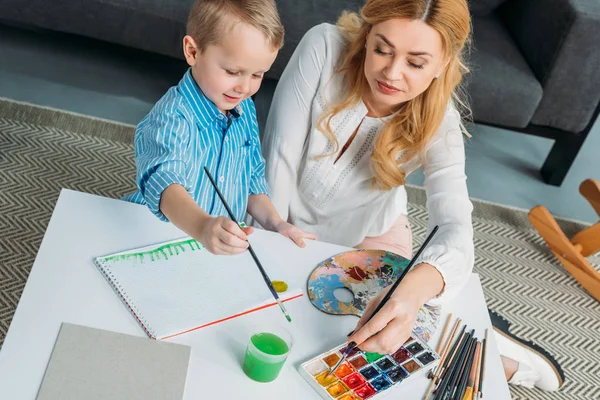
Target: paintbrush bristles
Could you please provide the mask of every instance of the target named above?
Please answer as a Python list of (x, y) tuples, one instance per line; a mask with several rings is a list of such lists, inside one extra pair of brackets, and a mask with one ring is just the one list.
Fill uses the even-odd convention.
[(483, 397), (483, 383), (485, 376), (486, 362), (486, 358), (487, 346), (489, 342), (488, 339), (488, 329), (486, 329), (485, 333), (485, 337), (483, 341), (482, 347), (481, 358), (481, 363), (479, 385), (478, 397), (481, 398)]
[(357, 347), (355, 343), (351, 342), (347, 347), (342, 355), (340, 359), (332, 369), (331, 368), (330, 374), (333, 374), (336, 370), (348, 356), (352, 350), (356, 348)]
[(279, 298), (278, 297), (277, 302), (281, 310), (288, 321), (288, 322), (292, 322), (291, 318), (287, 312), (287, 311), (283, 305), (283, 304)]

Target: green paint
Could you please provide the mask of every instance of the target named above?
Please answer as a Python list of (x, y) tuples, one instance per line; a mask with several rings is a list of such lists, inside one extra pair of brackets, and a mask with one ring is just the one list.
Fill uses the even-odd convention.
[(153, 262), (163, 260), (168, 260), (170, 256), (177, 255), (186, 251), (191, 251), (200, 250), (204, 247), (194, 239), (190, 239), (188, 240), (166, 244), (149, 251), (141, 252), (127, 253), (119, 255), (107, 257), (103, 258), (103, 262), (132, 260), (133, 259), (139, 263), (143, 263), (147, 261)]
[(289, 347), (286, 341), (274, 334), (268, 333), (259, 333), (252, 336), (246, 352), (243, 366), (243, 370), (247, 376), (256, 381), (261, 382), (270, 382), (276, 379), (287, 357), (289, 351)]
[(368, 362), (368, 363), (372, 363), (377, 360), (383, 357), (384, 357), (384, 355), (377, 353), (364, 352), (365, 356)]

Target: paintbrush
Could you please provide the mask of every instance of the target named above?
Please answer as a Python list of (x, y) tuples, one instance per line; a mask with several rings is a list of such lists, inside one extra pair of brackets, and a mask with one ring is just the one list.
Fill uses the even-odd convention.
[[(428, 236), (423, 243), (415, 255), (411, 260), (407, 266), (402, 272), (398, 278), (392, 285), (390, 289), (379, 304), (374, 311), (368, 318), (365, 324), (370, 321), (377, 312), (381, 310), (381, 309), (391, 297), (394, 292), (420, 255), (437, 231), (439, 227), (436, 225)], [(332, 375), (335, 371), (342, 363), (347, 357), (350, 352), (358, 346), (355, 342), (350, 342), (342, 355), (342, 357), (338, 362), (331, 371)]]
[(481, 361), (479, 381), (478, 389), (479, 389), (478, 393), (478, 397), (479, 399), (483, 398), (483, 382), (485, 374), (485, 367), (486, 355), (488, 339), (488, 331), (486, 328), (485, 337), (482, 344), (481, 359)]
[[(441, 335), (440, 340), (436, 349), (436, 352), (441, 355), (442, 353), (442, 347), (444, 347), (444, 343), (446, 342), (446, 335), (448, 331), (452, 318), (453, 313), (450, 313), (447, 318), (447, 320)], [(455, 328), (459, 325), (457, 324), (456, 323)]]
[(481, 362), (483, 345), (483, 341), (478, 344), (478, 350), (477, 348), (478, 353), (477, 357), (476, 372), (473, 389), (472, 400), (477, 400), (478, 396), (479, 397), (478, 393), (479, 387), (479, 382), (481, 370)]
[[(249, 242), (248, 245), (248, 249), (260, 272), (268, 287), (280, 308), (282, 312), (288, 321), (291, 322), (291, 318), (287, 312), (274, 287), (270, 279), (264, 269), (258, 258)], [(239, 225), (239, 224), (221, 192), (218, 187), (212, 176), (205, 165), (204, 170), (219, 197), (222, 202), (228, 213), (230, 218)]]
[(474, 395), (474, 391), (476, 390), (477, 386), (476, 381), (478, 372), (481, 347), (481, 342), (477, 342), (476, 345), (474, 357), (472, 362), (470, 374), (469, 374), (467, 383), (462, 400), (472, 400)]

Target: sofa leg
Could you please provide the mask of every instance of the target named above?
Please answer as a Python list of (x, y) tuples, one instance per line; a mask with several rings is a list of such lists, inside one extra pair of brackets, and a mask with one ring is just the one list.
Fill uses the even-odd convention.
[(551, 185), (557, 186), (561, 185), (584, 142), (588, 132), (584, 131), (577, 134), (567, 134), (556, 140), (542, 167), (541, 172), (542, 177), (545, 182)]

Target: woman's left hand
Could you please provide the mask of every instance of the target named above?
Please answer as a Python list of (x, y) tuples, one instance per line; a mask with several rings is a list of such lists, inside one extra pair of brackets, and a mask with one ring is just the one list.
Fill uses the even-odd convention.
[(303, 239), (307, 239), (316, 240), (317, 236), (311, 233), (308, 233), (293, 225), (283, 220), (276, 225), (276, 231), (282, 235), (289, 238), (293, 241), (300, 247), (305, 247), (306, 245)]
[(351, 342), (358, 343), (361, 350), (368, 352), (374, 352), (382, 354), (390, 354), (398, 350), (401, 346), (411, 334), (415, 324), (418, 311), (421, 305), (412, 299), (402, 295), (401, 291), (397, 290), (388, 301), (369, 322), (366, 322), (374, 310), (389, 290), (389, 286), (372, 300), (368, 304), (352, 335), (347, 339)]

